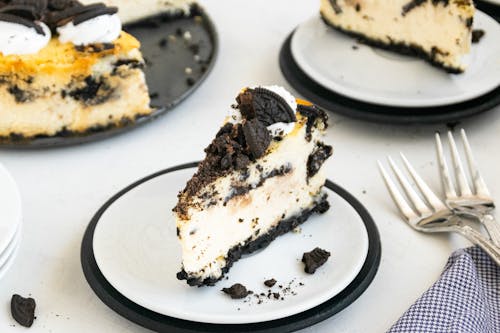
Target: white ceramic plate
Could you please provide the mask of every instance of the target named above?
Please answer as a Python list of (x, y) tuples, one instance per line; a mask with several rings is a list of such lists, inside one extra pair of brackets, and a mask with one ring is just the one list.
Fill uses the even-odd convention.
[[(342, 291), (358, 274), (366, 258), (368, 247), (368, 237), (366, 229), (360, 217), (348, 203), (329, 190), (331, 208), (326, 214), (312, 217), (304, 224), (300, 233), (290, 233), (278, 238), (263, 251), (237, 261), (228, 275), (228, 280), (222, 280), (214, 287), (193, 288), (175, 278), (176, 273), (180, 270), (181, 252), (176, 235), (176, 229), (171, 210), (175, 206), (177, 194), (194, 172), (193, 168), (162, 175), (142, 184), (124, 195), (111, 205), (101, 217), (95, 230), (93, 246), (95, 258), (101, 272), (113, 287), (136, 304), (161, 314), (190, 321), (225, 324), (236, 324), (261, 322), (285, 317), (302, 312), (322, 303)], [(272, 291), (279, 291), (279, 284), (286, 286), (294, 279), (291, 287), (298, 295), (287, 295), (284, 300), (268, 300), (258, 305), (255, 297), (246, 303), (242, 300), (232, 300), (221, 292), (221, 288), (240, 282), (255, 292), (268, 292), (263, 282), (270, 277), (279, 281)], [(318, 246), (332, 252), (330, 260), (313, 275), (305, 274), (300, 260), (303, 253)]]
[(21, 243), (22, 233), (22, 227), (21, 229), (20, 227), (15, 236), (14, 241), (12, 248), (11, 252), (10, 250), (10, 255), (6, 256), (5, 260), (4, 260), (3, 264), (0, 264), (0, 281), (12, 266), (14, 262)]
[(0, 255), (7, 247), (11, 242), (22, 218), (21, 209), (21, 198), (16, 183), (7, 170), (0, 163)]
[(314, 80), (328, 89), (354, 99), (375, 104), (406, 107), (424, 107), (439, 106), (463, 102), (483, 95), (500, 86), (500, 24), (484, 13), (477, 10), (474, 23), (474, 29), (482, 29), (487, 33), (478, 44), (474, 44), (466, 62), (469, 66), (464, 74), (454, 75), (433, 67), (423, 60), (386, 51), (374, 47), (358, 44), (355, 39), (328, 27), (317, 15), (298, 27), (293, 36), (291, 47), (293, 56), (299, 66)]

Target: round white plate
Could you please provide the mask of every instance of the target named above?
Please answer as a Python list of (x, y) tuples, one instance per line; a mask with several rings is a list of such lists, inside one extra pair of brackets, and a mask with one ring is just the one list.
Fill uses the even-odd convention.
[[(331, 209), (323, 215), (313, 216), (303, 225), (301, 233), (289, 233), (280, 237), (259, 253), (243, 258), (234, 265), (228, 275), (228, 280), (222, 280), (214, 287), (194, 288), (176, 279), (176, 274), (180, 269), (181, 251), (176, 234), (176, 227), (171, 211), (176, 203), (178, 190), (183, 188), (196, 169), (187, 169), (166, 174), (143, 183), (118, 199), (102, 215), (94, 232), (93, 249), (97, 265), (108, 282), (123, 295), (135, 303), (163, 315), (198, 322), (228, 324), (254, 323), (286, 317), (314, 307), (333, 297), (345, 288), (358, 274), (366, 258), (368, 249), (368, 235), (362, 220), (353, 208), (335, 193), (328, 191)], [(268, 288), (263, 285), (264, 280), (274, 278), (279, 281), (272, 291), (279, 291), (278, 284), (286, 286), (293, 280), (292, 288), (298, 295), (287, 295), (284, 300), (267, 300), (259, 305), (254, 297), (247, 303), (242, 300), (232, 300), (221, 292), (221, 288), (240, 282), (256, 293), (267, 292)], [(303, 272), (303, 265), (300, 261), (303, 253), (318, 246), (332, 252), (331, 259), (312, 276)]]
[(11, 252), (9, 256), (6, 259), (4, 263), (0, 265), (0, 281), (12, 266), (14, 262), (17, 255), (17, 253), (20, 247), (22, 235), (22, 228), (19, 228), (19, 230), (16, 235), (14, 241), (13, 247)]
[(477, 11), (474, 22), (474, 29), (483, 29), (486, 33), (478, 44), (474, 44), (466, 62), (469, 66), (464, 74), (448, 74), (444, 71), (433, 67), (423, 60), (413, 57), (405, 56), (357, 43), (355, 39), (333, 29), (325, 24), (317, 15), (299, 26), (293, 36), (291, 47), (293, 56), (299, 66), (315, 81), (328, 89), (354, 99), (375, 104), (406, 107), (429, 107), (460, 103), (483, 95), (493, 90), (500, 85), (500, 24), (484, 13)]
[(18, 188), (14, 180), (7, 170), (0, 163), (0, 254), (3, 252), (12, 240), (22, 218), (21, 207), (21, 200)]

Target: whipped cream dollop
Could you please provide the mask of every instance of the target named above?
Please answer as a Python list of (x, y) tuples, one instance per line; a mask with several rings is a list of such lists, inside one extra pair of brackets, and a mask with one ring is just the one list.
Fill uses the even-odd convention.
[(47, 25), (42, 22), (36, 22), (43, 30), (44, 34), (38, 33), (35, 28), (16, 23), (10, 22), (0, 21), (0, 51), (4, 56), (16, 54), (17, 55), (33, 54), (38, 52), (48, 44), (51, 38), (51, 32)]
[(110, 15), (101, 15), (75, 25), (72, 21), (56, 29), (59, 35), (59, 41), (62, 43), (70, 42), (76, 45), (87, 45), (97, 43), (110, 43), (116, 40), (120, 35), (122, 27), (121, 20), (117, 14)]

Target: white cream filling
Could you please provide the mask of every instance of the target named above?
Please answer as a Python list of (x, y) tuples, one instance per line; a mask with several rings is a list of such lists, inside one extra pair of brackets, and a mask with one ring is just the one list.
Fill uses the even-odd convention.
[[(313, 177), (307, 180), (307, 161), (321, 135), (321, 131), (313, 130), (313, 138), (309, 143), (305, 138), (306, 126), (302, 126), (299, 132), (283, 139), (272, 153), (261, 158), (249, 168), (249, 177), (244, 183), (253, 187), (258, 183), (262, 175), (284, 166), (289, 166), (291, 171), (281, 176), (276, 176), (268, 179), (260, 186), (243, 195), (232, 198), (224, 206), (224, 200), (219, 201), (216, 205), (203, 209), (190, 208), (190, 218), (189, 222), (178, 221), (183, 252), (183, 267), (188, 274), (204, 279), (208, 277), (219, 278), (226, 263), (225, 258), (229, 249), (242, 244), (250, 237), (254, 239), (266, 233), (284, 219), (297, 215), (304, 209), (312, 206), (325, 181), (325, 177), (321, 170)], [(215, 188), (209, 191), (219, 193), (220, 196), (230, 194), (234, 180), (239, 177), (241, 173), (237, 172), (215, 182)], [(257, 169), (256, 164), (262, 165), (263, 171)], [(194, 207), (198, 206), (195, 202)]]
[(37, 22), (37, 24), (41, 26), (45, 34), (45, 35), (38, 34), (34, 28), (15, 23), (0, 21), (0, 51), (4, 56), (13, 55), (13, 54), (17, 55), (34, 54), (38, 52), (48, 44), (51, 38), (51, 33), (49, 28), (43, 22)]
[(59, 35), (59, 41), (62, 43), (70, 42), (76, 45), (85, 45), (97, 43), (110, 43), (117, 39), (120, 35), (122, 27), (121, 20), (117, 14), (111, 15), (101, 15), (76, 25), (72, 21), (63, 26), (56, 28)]

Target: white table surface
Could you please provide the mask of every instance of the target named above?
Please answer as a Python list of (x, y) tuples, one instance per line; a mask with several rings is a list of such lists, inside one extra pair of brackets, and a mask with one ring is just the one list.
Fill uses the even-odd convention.
[[(214, 70), (200, 89), (186, 101), (157, 121), (120, 136), (94, 143), (66, 148), (26, 151), (0, 150), (0, 160), (11, 172), (19, 184), (24, 206), (24, 238), (14, 266), (0, 283), (0, 333), (25, 332), (10, 316), (9, 303), (12, 294), (32, 295), (37, 301), (37, 318), (30, 332), (143, 332), (147, 331), (117, 315), (99, 300), (87, 284), (82, 273), (79, 256), (82, 235), (93, 214), (114, 193), (137, 179), (156, 171), (176, 164), (202, 159), (203, 149), (213, 137), (240, 87), (257, 84), (278, 84), (289, 88), (278, 67), (278, 55), (282, 42), (295, 26), (317, 12), (319, 1), (279, 0), (201, 0), (218, 26), (221, 44), (220, 55)], [(385, 332), (399, 317), (439, 276), (451, 252), (467, 243), (454, 236), (430, 236), (414, 232), (401, 221), (379, 177), (375, 161), (403, 150), (425, 178), (437, 188), (438, 184), (433, 145), (433, 133), (437, 130), (446, 131), (445, 125), (414, 127), (368, 124), (332, 114), (326, 142), (335, 145), (335, 154), (327, 166), (328, 177), (346, 188), (363, 202), (376, 220), (382, 237), (383, 253), (380, 268), (372, 284), (358, 300), (339, 314), (302, 332)], [(482, 171), (496, 199), (500, 202), (500, 151), (498, 147), (500, 116), (498, 109), (461, 123), (467, 130)]]

